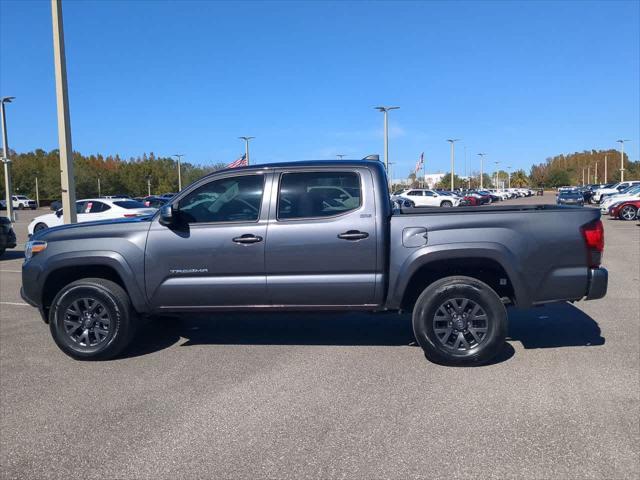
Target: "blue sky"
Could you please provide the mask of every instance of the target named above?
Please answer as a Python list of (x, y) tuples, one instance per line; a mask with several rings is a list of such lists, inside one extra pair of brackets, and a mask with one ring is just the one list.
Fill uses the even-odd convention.
[[(238, 135), (253, 135), (252, 160), (263, 162), (312, 158), (335, 158), (336, 153), (355, 158), (382, 151), (382, 115), (372, 108), (383, 103), (402, 107), (390, 115), (390, 157), (397, 177), (407, 173), (424, 150), (428, 171), (449, 170), (449, 148), (446, 138), (463, 138), (456, 148), (457, 173), (464, 174), (464, 149), (466, 145), (471, 169), (478, 170), (477, 152), (487, 152), (487, 161), (526, 168), (558, 153), (594, 148), (615, 148), (618, 137), (632, 139), (627, 147), (632, 159), (640, 158), (640, 9), (638, 1), (570, 2), (348, 2), (90, 1), (63, 1), (74, 151), (134, 156), (151, 151), (163, 155), (186, 153), (185, 160), (200, 164), (232, 161), (244, 150)], [(10, 146), (19, 151), (57, 148), (50, 2), (0, 0), (0, 94), (18, 97), (8, 108)]]

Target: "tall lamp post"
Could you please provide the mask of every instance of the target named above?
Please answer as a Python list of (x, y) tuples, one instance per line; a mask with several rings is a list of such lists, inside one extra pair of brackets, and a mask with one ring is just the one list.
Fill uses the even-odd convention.
[(453, 191), (454, 189), (454, 171), (455, 151), (454, 146), (455, 142), (461, 140), (459, 139), (446, 139), (448, 140), (446, 141), (450, 143), (450, 153), (451, 167), (451, 171), (450, 178), (451, 176), (450, 186), (450, 190)]
[(152, 176), (150, 175), (146, 175), (147, 187), (148, 192), (148, 196), (151, 196), (151, 182)]
[(36, 202), (38, 209), (40, 205), (39, 202), (39, 193), (38, 178), (39, 172), (37, 171), (34, 172), (35, 180), (35, 188)]
[(608, 157), (605, 153), (604, 162), (604, 179), (603, 181), (606, 185), (607, 181), (607, 169)]
[(5, 103), (11, 103), (15, 97), (2, 97), (0, 100), (0, 106), (2, 130), (3, 148), (3, 152), (2, 161), (4, 165), (5, 189), (7, 216), (11, 221), (15, 221), (13, 206), (11, 195), (12, 189), (11, 166), (9, 157), (6, 122)]
[(374, 108), (378, 110), (384, 114), (384, 158), (385, 170), (387, 171), (387, 175), (389, 175), (388, 168), (389, 157), (388, 154), (388, 112), (393, 110), (401, 108), (397, 106), (379, 106)]
[(621, 145), (621, 162), (620, 173), (621, 171), (620, 181), (623, 182), (624, 180), (624, 143), (629, 141), (631, 140), (625, 139), (620, 139), (615, 142), (622, 144)]
[(511, 189), (511, 172), (512, 166), (509, 166), (507, 167), (508, 171), (508, 188)]
[(245, 156), (247, 163), (247, 165), (250, 165), (249, 148), (249, 142), (250, 140), (256, 138), (252, 136), (243, 136), (237, 137), (245, 142)]
[(98, 173), (97, 176), (97, 181), (98, 193), (98, 197), (101, 197), (101, 173)]
[(181, 158), (186, 155), (182, 154), (175, 154), (171, 156), (178, 158), (177, 159), (178, 180), (178, 190), (180, 191), (182, 190), (181, 173)]
[(61, 195), (63, 214), (63, 220), (65, 224), (77, 223), (75, 182), (69, 105), (63, 25), (62, 0), (51, 0), (54, 60), (58, 124), (58, 131), (61, 183)]
[(479, 153), (476, 155), (480, 156), (480, 189), (483, 189), (483, 161), (486, 154), (484, 153)]
[(499, 161), (494, 161), (494, 162), (496, 166), (495, 185), (496, 189), (500, 188), (499, 187)]

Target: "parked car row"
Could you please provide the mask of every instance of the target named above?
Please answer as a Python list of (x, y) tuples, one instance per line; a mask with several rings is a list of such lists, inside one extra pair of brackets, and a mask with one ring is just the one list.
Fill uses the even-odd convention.
[[(37, 207), (37, 202), (31, 199), (24, 195), (12, 195), (12, 208), (21, 210), (26, 209), (30, 209), (35, 210)], [(0, 210), (7, 210), (6, 200), (0, 200)]]
[(413, 188), (395, 192), (391, 195), (391, 199), (394, 204), (398, 206), (407, 208), (420, 207), (442, 207), (475, 206), (489, 204), (495, 202), (535, 195), (535, 191), (524, 188), (496, 189), (482, 189), (478, 190), (474, 189), (466, 190), (460, 189), (452, 191), (435, 189)]

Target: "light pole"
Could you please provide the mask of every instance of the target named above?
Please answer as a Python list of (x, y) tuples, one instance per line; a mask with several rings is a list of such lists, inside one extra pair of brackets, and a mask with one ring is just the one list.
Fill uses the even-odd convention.
[(508, 171), (508, 189), (511, 189), (511, 172), (512, 166), (509, 166), (507, 167)]
[(151, 196), (151, 182), (152, 176), (150, 175), (146, 175), (147, 184), (148, 196)]
[(455, 142), (461, 140), (459, 139), (446, 139), (448, 140), (446, 141), (450, 143), (450, 149), (451, 169), (451, 173), (450, 178), (451, 176), (450, 187), (451, 191), (455, 190), (454, 189), (454, 167), (455, 155), (454, 146)]
[(390, 162), (389, 164), (389, 168), (388, 179), (389, 185), (388, 187), (390, 191), (393, 186), (393, 165), (395, 165), (395, 162)]
[(487, 154), (483, 153), (479, 153), (476, 155), (480, 156), (480, 188), (482, 191), (483, 187), (483, 164), (484, 156)]
[(39, 195), (38, 176), (39, 172), (37, 171), (35, 171), (35, 186), (36, 202), (38, 209), (39, 207)]
[(496, 189), (500, 188), (499, 187), (498, 185), (499, 183), (499, 161), (494, 161), (494, 163), (496, 166), (495, 185)]
[(345, 155), (343, 154), (336, 154), (336, 156), (338, 160), (342, 160)]
[(242, 136), (237, 138), (244, 140), (245, 144), (245, 156), (247, 163), (247, 165), (250, 165), (249, 150), (249, 142), (250, 140), (255, 138), (256, 137), (248, 136)]
[(624, 143), (629, 141), (631, 140), (625, 139), (620, 139), (615, 142), (622, 144), (621, 145), (621, 165), (620, 170), (621, 174), (620, 177), (620, 181), (623, 182), (624, 180)]
[(5, 191), (7, 216), (11, 221), (15, 221), (12, 199), (11, 197), (12, 187), (11, 168), (9, 156), (9, 151), (7, 136), (6, 120), (5, 107), (5, 103), (11, 103), (15, 97), (2, 97), (0, 100), (0, 106), (2, 130), (3, 148), (3, 152), (2, 161), (4, 165), (5, 185)]
[(178, 190), (180, 191), (182, 190), (181, 173), (181, 158), (185, 155), (183, 154), (174, 154), (173, 156), (177, 158), (178, 179)]
[(61, 182), (61, 194), (64, 224), (77, 223), (75, 184), (73, 156), (68, 93), (65, 50), (64, 41), (62, 7), (62, 0), (51, 0), (54, 56), (54, 63), (57, 106), (59, 147)]
[(595, 164), (594, 182), (594, 184), (597, 184), (598, 182), (598, 161), (596, 161)]
[(388, 175), (388, 160), (389, 162), (388, 153), (388, 112), (393, 110), (401, 108), (397, 106), (379, 106), (374, 108), (378, 110), (384, 114), (384, 159), (385, 169)]
[(604, 182), (606, 185), (607, 181), (607, 163), (608, 157), (605, 153), (604, 164)]
[(98, 193), (98, 197), (101, 197), (101, 175), (99, 172), (97, 175), (97, 181)]

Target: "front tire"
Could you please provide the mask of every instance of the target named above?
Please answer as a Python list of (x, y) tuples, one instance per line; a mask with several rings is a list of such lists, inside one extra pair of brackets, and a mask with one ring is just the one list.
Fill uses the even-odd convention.
[(452, 202), (448, 201), (443, 201), (440, 206), (443, 207), (451, 207), (453, 206)]
[(49, 227), (45, 224), (43, 223), (39, 223), (35, 225), (34, 230), (34, 234), (39, 232), (48, 228)]
[(51, 306), (49, 316), (50, 331), (58, 347), (66, 354), (75, 359), (82, 360), (106, 360), (116, 357), (130, 342), (135, 332), (135, 315), (128, 296), (122, 288), (114, 282), (99, 278), (86, 278), (71, 283), (63, 288), (57, 295)]
[(418, 298), (413, 311), (413, 328), (416, 339), (425, 352), (427, 358), (435, 363), (458, 366), (467, 366), (480, 365), (489, 361), (501, 351), (504, 345), (507, 332), (507, 315), (505, 307), (493, 289), (486, 284), (474, 278), (462, 276), (446, 277), (435, 282), (427, 287)]
[(630, 221), (634, 220), (637, 216), (637, 214), (638, 210), (632, 205), (626, 205), (620, 210), (619, 215), (618, 215), (621, 220)]

